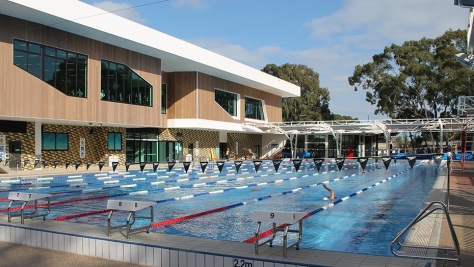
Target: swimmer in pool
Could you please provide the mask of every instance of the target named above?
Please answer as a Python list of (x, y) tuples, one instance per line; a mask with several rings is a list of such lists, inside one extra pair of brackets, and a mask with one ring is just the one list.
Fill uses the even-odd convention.
[(323, 187), (330, 193), (330, 196), (329, 197), (325, 197), (324, 200), (334, 200), (335, 196), (335, 192), (331, 189), (326, 186), (327, 185), (323, 183)]

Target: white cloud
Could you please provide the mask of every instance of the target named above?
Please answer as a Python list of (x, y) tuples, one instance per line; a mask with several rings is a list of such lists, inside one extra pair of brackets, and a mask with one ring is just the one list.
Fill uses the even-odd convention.
[(311, 35), (315, 38), (326, 38), (329, 40), (355, 40), (349, 44), (359, 47), (363, 47), (373, 43), (374, 39), (379, 41), (378, 43), (387, 45), (391, 43), (401, 43), (407, 40), (419, 39), (423, 37), (435, 38), (450, 28), (456, 29), (460, 27), (467, 27), (467, 18), (468, 10), (454, 5), (452, 1), (414, 0), (360, 0), (356, 1), (350, 0), (345, 0), (343, 7), (339, 10), (327, 16), (315, 19), (306, 25), (311, 30)]
[(268, 58), (270, 58), (276, 54), (280, 53), (282, 50), (281, 48), (274, 46), (269, 46), (261, 47), (257, 49), (253, 50), (249, 50), (239, 45), (229, 43), (222, 39), (199, 39), (191, 41), (192, 43), (209, 50), (242, 63), (253, 67), (259, 69), (269, 63)]
[(142, 18), (137, 10), (132, 7), (134, 6), (128, 3), (117, 3), (110, 1), (103, 1), (101, 2), (96, 2), (91, 4), (96, 7), (115, 14), (119, 16), (123, 17), (142, 24), (146, 21), (144, 18)]

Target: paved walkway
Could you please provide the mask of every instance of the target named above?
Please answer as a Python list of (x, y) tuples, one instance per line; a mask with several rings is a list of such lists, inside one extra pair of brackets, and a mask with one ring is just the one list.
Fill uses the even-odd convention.
[[(450, 186), (451, 186), (449, 202), (450, 202), (450, 216), (457, 236), (460, 244), (462, 267), (470, 267), (474, 266), (474, 162), (466, 161), (464, 171), (463, 171), (459, 162), (454, 162), (452, 166), (451, 179)], [(449, 246), (452, 246), (451, 237), (449, 234), (449, 230), (446, 225), (444, 225), (440, 240)], [(456, 265), (447, 265), (451, 267)]]
[[(451, 175), (450, 214), (461, 247), (462, 263), (462, 267), (474, 267), (474, 162), (466, 162), (464, 171), (459, 163), (455, 161)], [(132, 264), (68, 253), (4, 242), (0, 242), (0, 267), (7, 266), (47, 266), (49, 267), (62, 266), (138, 266)], [(77, 171), (74, 167), (66, 169), (62, 167), (55, 168), (49, 168), (42, 170), (18, 171), (14, 171), (9, 174), (0, 174), (0, 179), (3, 177), (45, 175), (57, 175), (71, 173), (87, 172), (86, 167), (80, 167)], [(440, 237), (440, 242), (448, 246), (452, 247), (451, 237), (448, 229), (445, 224)], [(437, 262), (436, 266), (456, 266), (451, 262), (444, 265), (440, 262)], [(97, 172), (99, 171), (97, 166), (90, 166), (89, 172)], [(113, 168), (105, 166), (102, 170), (102, 172), (112, 171)], [(138, 165), (132, 165), (129, 169), (139, 169)], [(125, 169), (119, 167), (117, 171), (125, 171)], [(4, 167), (2, 162), (0, 167)]]

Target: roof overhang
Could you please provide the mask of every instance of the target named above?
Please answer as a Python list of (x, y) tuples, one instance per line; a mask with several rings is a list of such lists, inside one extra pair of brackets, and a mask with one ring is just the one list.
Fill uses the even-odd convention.
[(9, 16), (37, 23), (106, 43), (154, 57), (162, 59), (162, 70), (166, 72), (184, 72), (193, 71), (200, 72), (260, 90), (268, 93), (285, 97), (300, 97), (300, 87), (233, 60), (161, 32), (87, 4), (76, 0), (44, 0), (40, 1), (34, 0), (2, 0), (0, 4), (0, 13)]

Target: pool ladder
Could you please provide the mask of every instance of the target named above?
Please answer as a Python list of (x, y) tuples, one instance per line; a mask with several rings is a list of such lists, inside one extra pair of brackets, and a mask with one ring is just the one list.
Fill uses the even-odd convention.
[[(393, 254), (398, 257), (435, 260), (447, 261), (456, 262), (456, 266), (461, 266), (461, 256), (459, 243), (448, 211), (447, 205), (439, 201), (435, 201), (428, 204), (426, 208), (405, 228), (397, 234), (396, 238), (391, 243), (390, 247)], [(430, 215), (439, 210), (443, 211), (446, 217), (454, 247), (444, 247), (428, 246), (405, 244), (400, 241), (412, 227)], [(398, 250), (394, 249), (398, 246)]]

